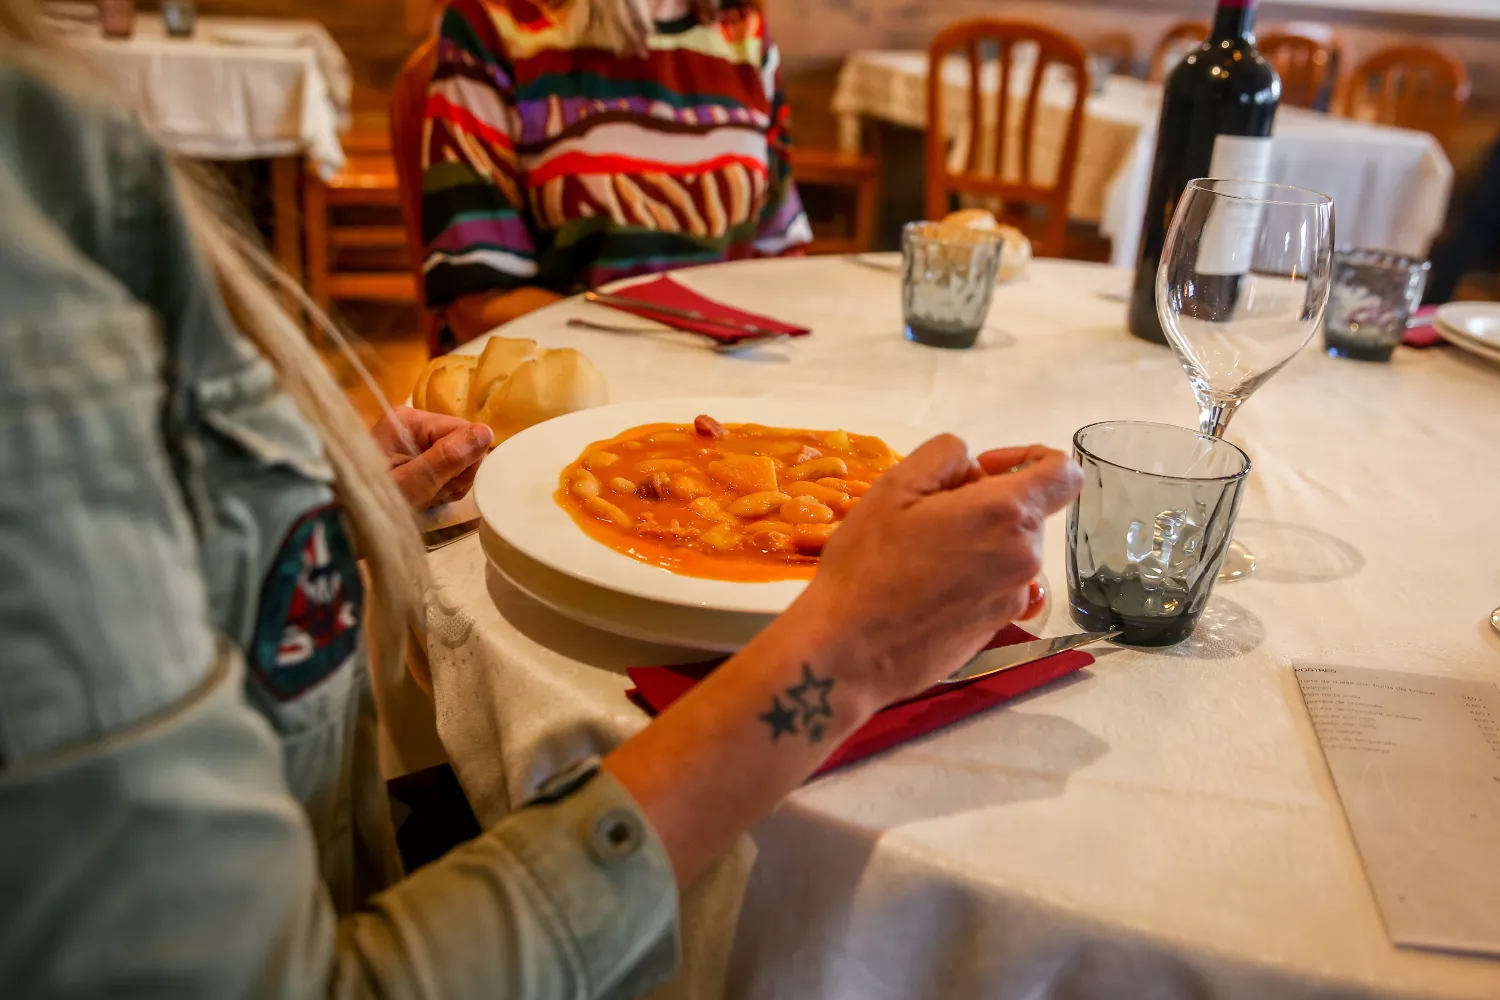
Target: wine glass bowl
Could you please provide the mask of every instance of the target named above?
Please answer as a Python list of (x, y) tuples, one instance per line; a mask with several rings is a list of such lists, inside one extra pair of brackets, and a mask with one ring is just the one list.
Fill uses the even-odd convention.
[(1220, 436), (1236, 408), (1310, 341), (1322, 321), (1331, 281), (1334, 229), (1332, 200), (1324, 195), (1287, 185), (1232, 179), (1201, 179), (1190, 182), (1175, 211), (1157, 275), (1157, 310), (1167, 338), (1188, 376), (1201, 409), (1202, 432)]
[[(1221, 438), (1238, 407), (1310, 341), (1324, 317), (1331, 281), (1334, 233), (1333, 201), (1328, 196), (1291, 186), (1251, 180), (1209, 178), (1190, 181), (1175, 209), (1156, 277), (1156, 307), (1165, 336), (1187, 374), (1200, 409), (1200, 433)], [(1243, 546), (1232, 542), (1220, 573), (1220, 580), (1243, 579), (1255, 570), (1255, 557)]]

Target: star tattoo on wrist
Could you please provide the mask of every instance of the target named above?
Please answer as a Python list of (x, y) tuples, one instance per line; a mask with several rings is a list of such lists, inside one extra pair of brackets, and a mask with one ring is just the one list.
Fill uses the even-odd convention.
[(803, 662), (800, 682), (785, 689), (786, 702), (780, 694), (774, 696), (769, 710), (757, 717), (770, 727), (771, 742), (777, 742), (783, 735), (795, 736), (800, 732), (806, 735), (810, 743), (816, 744), (821, 741), (834, 714), (828, 698), (835, 684), (834, 679), (816, 676), (809, 663)]

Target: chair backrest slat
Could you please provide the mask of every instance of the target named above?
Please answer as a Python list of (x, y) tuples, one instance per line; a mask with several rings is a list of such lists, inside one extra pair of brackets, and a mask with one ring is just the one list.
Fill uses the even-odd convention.
[[(1046, 224), (1035, 242), (1038, 255), (1058, 255), (1064, 251), (1068, 217), (1067, 212), (1091, 82), (1087, 53), (1076, 40), (1030, 21), (1006, 19), (980, 19), (956, 23), (940, 33), (929, 48), (927, 158), (927, 215), (936, 219), (947, 213), (950, 195), (962, 193), (1001, 198), (1009, 210), (1019, 206), (1044, 206), (1047, 211)], [(1043, 183), (1034, 155), (1043, 93), (1050, 64), (1070, 70), (1075, 87), (1053, 183)], [(968, 61), (968, 119), (957, 140), (967, 144), (962, 169), (954, 170), (949, 163), (944, 66), (956, 53)], [(1017, 51), (1035, 49), (1035, 59), (1022, 102), (1011, 96), (1021, 81), (1012, 79), (1018, 66)], [(997, 78), (994, 119), (984, 116), (984, 67), (992, 49)], [(987, 166), (983, 152), (993, 144), (993, 162)], [(1018, 157), (1011, 156), (1013, 142)], [(1017, 102), (1021, 116), (1016, 123)]]
[(1190, 44), (1200, 44), (1208, 39), (1212, 32), (1212, 26), (1206, 22), (1190, 21), (1182, 21), (1171, 26), (1158, 43), (1154, 51), (1148, 78), (1155, 83), (1163, 81), (1167, 72), (1172, 68), (1176, 61), (1173, 56), (1179, 53)]
[(422, 169), (426, 131), (426, 106), (436, 61), (436, 38), (430, 36), (404, 64), (394, 84), (390, 99), (389, 114), (392, 156), (396, 167), (398, 192), (417, 291), (428, 333), (430, 347), (434, 345), (437, 323), (426, 310), (424, 265), (425, 251), (421, 221)]
[(1287, 32), (1270, 32), (1259, 38), (1257, 46), (1264, 58), (1276, 69), (1282, 84), (1281, 104), (1313, 109), (1333, 79), (1341, 60), (1341, 49), (1337, 40)]
[(1450, 140), (1471, 93), (1471, 82), (1466, 65), (1459, 59), (1431, 46), (1412, 44), (1388, 47), (1366, 57), (1349, 76), (1341, 90), (1337, 106), (1339, 113), (1347, 117), (1430, 132), (1445, 144)]

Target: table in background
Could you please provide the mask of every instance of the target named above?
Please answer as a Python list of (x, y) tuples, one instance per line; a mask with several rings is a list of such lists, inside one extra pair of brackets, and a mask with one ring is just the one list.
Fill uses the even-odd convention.
[[(1275, 119), (1272, 179), (1326, 193), (1334, 198), (1339, 244), (1425, 255), (1443, 226), (1453, 179), (1453, 168), (1437, 139), (1426, 133), (1362, 123), (1283, 105)], [(1113, 241), (1112, 262), (1121, 267), (1134, 267), (1149, 186), (1161, 100), (1160, 85), (1122, 76), (1110, 76), (1101, 92), (1088, 97), (1069, 212), (1074, 220), (1095, 224)], [(840, 145), (850, 152), (859, 148), (861, 119), (874, 119), (924, 131), (927, 125), (928, 54), (915, 51), (867, 51), (854, 53), (844, 62), (831, 107), (841, 120)], [(1074, 92), (1072, 82), (1056, 75), (1047, 78), (1039, 104), (1035, 159), (1042, 177), (1054, 176)], [(945, 135), (961, 135), (967, 130), (968, 64), (952, 59), (945, 66)], [(1017, 63), (1012, 90), (1016, 102), (1025, 98), (1016, 88), (1029, 86), (1030, 66)], [(998, 90), (998, 75), (991, 64), (980, 85), (989, 93)], [(1012, 128), (1019, 129), (1020, 114), (1011, 114)], [(986, 113), (993, 116), (993, 101), (985, 102)]]
[(323, 176), (332, 177), (345, 163), (339, 133), (348, 128), (353, 80), (346, 57), (324, 27), (315, 21), (201, 17), (194, 36), (184, 39), (168, 37), (159, 14), (141, 14), (130, 39), (104, 38), (98, 24), (54, 19), (72, 45), (84, 54), (122, 102), (139, 111), (165, 147), (193, 158), (225, 160), (267, 159), (271, 161), (275, 252), (280, 265), (300, 281), (302, 270), (298, 202), (304, 161), (311, 161)]
[[(1172, 650), (1105, 650), (1087, 674), (809, 784), (756, 830), (753, 869), (746, 851), (692, 896), (683, 923), (691, 966), (671, 995), (816, 998), (1321, 996), (1500, 997), (1500, 962), (1399, 950), (1389, 944), (1289, 666), (1294, 659), (1500, 676), (1500, 646), (1486, 619), (1500, 599), (1500, 537), (1493, 530), (1493, 481), (1500, 464), (1500, 369), (1450, 349), (1401, 350), (1390, 365), (1332, 360), (1310, 348), (1247, 404), (1231, 434), (1254, 460), (1239, 533), (1263, 562), (1252, 580), (1219, 588), (1194, 639)], [(618, 335), (565, 328), (569, 316), (613, 316), (573, 299), (509, 324), (504, 334), (584, 350), (607, 376), (615, 402), (686, 395), (766, 395), (847, 404), (851, 430), (863, 412), (962, 435), (976, 447), (1037, 441), (1065, 449), (1078, 426), (1110, 417), (1194, 423), (1197, 410), (1172, 352), (1128, 337), (1121, 304), (1100, 295), (1129, 287), (1129, 272), (1068, 261), (1036, 261), (1029, 276), (997, 289), (988, 329), (976, 350), (951, 352), (912, 345), (900, 337), (899, 277), (837, 258), (745, 262), (678, 272), (681, 282), (726, 302), (811, 326), (812, 337), (736, 357), (719, 356), (686, 336)], [(580, 626), (529, 600), (488, 567), (478, 539), (435, 552), (430, 651), (440, 737), (482, 821), (493, 823), (563, 763), (610, 747), (646, 722), (624, 696), (627, 666), (700, 659), (700, 654), (645, 645)], [(1065, 582), (1062, 518), (1049, 524), (1044, 567), (1054, 585)], [(1044, 633), (1075, 631), (1065, 609), (1054, 611)]]

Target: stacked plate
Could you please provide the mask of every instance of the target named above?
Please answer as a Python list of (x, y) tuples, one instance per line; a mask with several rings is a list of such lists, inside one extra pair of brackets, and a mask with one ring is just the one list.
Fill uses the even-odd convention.
[(1456, 302), (1442, 305), (1435, 314), (1434, 329), (1449, 343), (1500, 365), (1500, 303)]
[(899, 453), (907, 454), (930, 436), (929, 432), (863, 414), (832, 404), (752, 398), (662, 400), (615, 405), (576, 413), (540, 424), (505, 441), (483, 464), (473, 490), (483, 522), (484, 549), (492, 565), (516, 587), (548, 607), (595, 628), (634, 639), (728, 653), (740, 649), (803, 591), (806, 580), (747, 583), (681, 575), (634, 559), (604, 545), (585, 534), (555, 499), (562, 471), (592, 444), (650, 423), (690, 424), (698, 414), (709, 414), (727, 424), (746, 423), (829, 430), (842, 429), (880, 437)]

